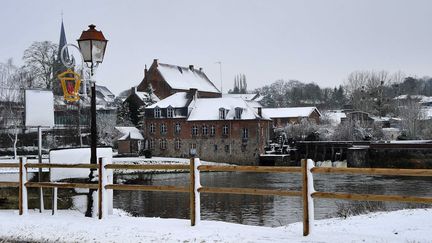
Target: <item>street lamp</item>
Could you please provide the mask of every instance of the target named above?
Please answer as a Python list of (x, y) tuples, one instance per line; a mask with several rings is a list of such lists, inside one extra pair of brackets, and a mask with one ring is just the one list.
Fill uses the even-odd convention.
[(78, 45), (84, 61), (91, 70), (90, 76), (91, 88), (91, 149), (91, 153), (90, 164), (97, 164), (97, 151), (96, 153), (97, 145), (96, 108), (96, 86), (95, 82), (92, 78), (95, 69), (99, 64), (103, 62), (106, 47), (108, 40), (106, 40), (102, 32), (95, 29), (96, 26), (92, 24), (93, 25), (89, 25), (89, 30), (83, 31), (78, 41)]

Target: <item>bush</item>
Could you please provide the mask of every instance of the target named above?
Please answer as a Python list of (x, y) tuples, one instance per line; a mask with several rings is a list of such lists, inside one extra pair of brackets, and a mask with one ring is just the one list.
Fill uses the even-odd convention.
[(337, 209), (336, 214), (337, 216), (342, 218), (346, 218), (350, 216), (354, 216), (362, 214), (366, 214), (372, 212), (382, 211), (386, 211), (386, 208), (383, 202), (377, 201), (378, 202), (372, 201), (356, 201), (354, 202), (346, 203), (342, 203), (336, 202)]
[(140, 151), (140, 155), (143, 156), (145, 156), (145, 158), (152, 158), (152, 151), (148, 149), (144, 149)]

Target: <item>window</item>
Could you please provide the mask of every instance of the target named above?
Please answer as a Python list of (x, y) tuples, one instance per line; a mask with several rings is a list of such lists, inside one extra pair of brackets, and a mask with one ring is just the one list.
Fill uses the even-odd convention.
[(202, 128), (202, 135), (206, 136), (207, 134), (208, 136), (208, 126), (207, 125), (203, 125)]
[(166, 139), (161, 139), (160, 142), (160, 149), (165, 150), (167, 147), (167, 143)]
[(160, 126), (160, 130), (161, 134), (166, 134), (167, 132), (167, 128), (166, 124), (162, 123)]
[(175, 149), (178, 150), (181, 148), (181, 141), (178, 137), (175, 141)]
[(198, 134), (198, 127), (197, 126), (193, 126), (192, 129), (192, 134), (193, 136), (197, 136)]
[(241, 107), (236, 107), (235, 110), (235, 119), (241, 119), (241, 117), (243, 110)]
[(154, 147), (154, 141), (155, 140), (151, 139), (149, 141), (149, 149), (153, 149)]
[(230, 153), (230, 145), (228, 144), (229, 145), (225, 145), (225, 152)]
[(224, 125), (223, 128), (223, 135), (228, 135), (229, 131), (229, 129), (228, 125)]
[(211, 136), (215, 136), (216, 130), (215, 126), (213, 124), (210, 128), (210, 134)]
[(248, 139), (248, 128), (243, 128), (242, 131), (242, 139)]
[(154, 112), (154, 117), (156, 118), (160, 118), (161, 116), (161, 109), (159, 107), (155, 107)]
[(151, 123), (149, 129), (150, 133), (153, 133), (151, 134), (155, 133), (155, 124)]
[(174, 110), (170, 105), (167, 109), (167, 117), (170, 118), (174, 117)]
[(196, 145), (197, 144), (194, 143), (190, 144), (190, 149), (196, 149)]
[(179, 134), (181, 130), (181, 126), (180, 123), (176, 123), (174, 129), (175, 133), (178, 134)]
[(220, 108), (219, 111), (219, 119), (224, 120), (226, 117), (226, 110), (224, 108)]
[(214, 144), (214, 150), (215, 152), (219, 149), (218, 148), (217, 144)]

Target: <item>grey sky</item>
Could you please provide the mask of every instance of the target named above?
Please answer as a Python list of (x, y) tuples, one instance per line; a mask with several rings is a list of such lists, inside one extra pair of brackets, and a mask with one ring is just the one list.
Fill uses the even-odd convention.
[(2, 32), (0, 42), (0, 62), (12, 57), (20, 65), (23, 52), (34, 41), (50, 40), (58, 44), (62, 9), (68, 43), (75, 43), (82, 30), (92, 23), (102, 30), (109, 41), (104, 62), (99, 68), (97, 79), (116, 93), (139, 83), (143, 76), (144, 64), (150, 65), (155, 57), (162, 62), (186, 66), (191, 64), (202, 68), (219, 88), (219, 66), (214, 62), (222, 60), (223, 69), (224, 91), (232, 87), (233, 78), (238, 73), (246, 74), (250, 88), (256, 88), (279, 79), (295, 79), (330, 87), (340, 84), (351, 71), (369, 69), (395, 71), (401, 70), (407, 74), (421, 76), (430, 75), (432, 67), (432, 13), (432, 1), (379, 1), (375, 0), (351, 1), (346, 0), (334, 1), (250, 1), (219, 0), (215, 1), (83, 1), (28, 1), (6, 0), (0, 4), (0, 24)]

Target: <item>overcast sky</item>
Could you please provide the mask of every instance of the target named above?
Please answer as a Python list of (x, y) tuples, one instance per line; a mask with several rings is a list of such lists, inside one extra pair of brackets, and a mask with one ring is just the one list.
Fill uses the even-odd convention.
[(250, 88), (256, 88), (279, 79), (294, 79), (306, 82), (314, 82), (322, 86), (330, 87), (341, 84), (349, 73), (356, 70), (375, 70), (402, 71), (409, 75), (424, 76), (431, 75), (432, 65), (432, 1), (360, 0), (318, 1), (269, 1), (235, 0), (195, 1), (126, 1), (76, 1), (32, 1), (7, 0), (1, 2), (0, 13), (1, 36), (0, 41), (0, 62), (12, 57), (16, 64), (22, 64), (22, 53), (34, 41), (50, 40), (58, 44), (62, 10), (68, 43), (76, 44), (76, 40), (89, 24), (95, 24), (109, 40), (104, 61), (99, 67), (97, 77), (99, 83), (106, 85), (115, 93), (139, 84), (143, 77), (144, 64), (150, 65), (153, 59), (158, 58), (160, 62), (186, 66), (193, 64), (197, 67), (202, 67), (211, 80), (220, 88), (219, 65), (214, 62), (222, 61), (223, 91), (232, 88), (234, 76), (239, 73), (245, 73)]

